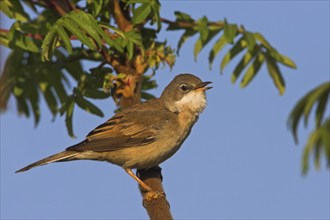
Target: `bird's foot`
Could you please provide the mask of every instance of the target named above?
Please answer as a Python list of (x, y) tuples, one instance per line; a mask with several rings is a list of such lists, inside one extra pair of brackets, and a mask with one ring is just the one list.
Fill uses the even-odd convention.
[(143, 206), (146, 207), (146, 203), (149, 203), (153, 201), (157, 200), (161, 198), (165, 200), (168, 203), (167, 201), (165, 192), (161, 191), (147, 191), (144, 195), (143, 202)]

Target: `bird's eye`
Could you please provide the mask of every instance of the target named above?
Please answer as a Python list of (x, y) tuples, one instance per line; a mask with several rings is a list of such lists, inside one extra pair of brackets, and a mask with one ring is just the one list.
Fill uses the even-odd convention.
[(181, 84), (180, 87), (181, 91), (186, 92), (187, 92), (189, 88), (188, 87), (186, 84)]

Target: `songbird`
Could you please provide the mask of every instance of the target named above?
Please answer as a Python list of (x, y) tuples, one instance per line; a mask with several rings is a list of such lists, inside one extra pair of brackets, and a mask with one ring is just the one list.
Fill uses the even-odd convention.
[(86, 139), (79, 143), (69, 147), (64, 151), (45, 158), (29, 165), (17, 171), (15, 173), (26, 171), (34, 167), (48, 164), (54, 162), (58, 162), (78, 160), (87, 160), (106, 161), (121, 167), (143, 187), (147, 191), (152, 191), (152, 189), (135, 175), (131, 169), (147, 169), (158, 165), (172, 156), (181, 146), (190, 133), (193, 126), (197, 120), (200, 113), (206, 108), (206, 98), (205, 91), (213, 87), (206, 87), (212, 82), (202, 82), (201, 79), (191, 74), (181, 74), (176, 76), (164, 90), (159, 98), (155, 98), (142, 103), (137, 104), (118, 113), (104, 123), (98, 126), (87, 135)]

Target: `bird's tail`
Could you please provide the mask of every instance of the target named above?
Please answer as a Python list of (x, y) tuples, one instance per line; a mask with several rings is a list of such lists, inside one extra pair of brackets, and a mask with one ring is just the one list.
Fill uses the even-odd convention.
[(64, 161), (68, 160), (73, 159), (74, 156), (80, 153), (81, 152), (73, 151), (65, 151), (58, 153), (45, 158), (29, 165), (15, 172), (16, 173), (23, 172), (31, 169), (32, 168), (39, 166), (45, 165), (49, 163), (56, 162)]

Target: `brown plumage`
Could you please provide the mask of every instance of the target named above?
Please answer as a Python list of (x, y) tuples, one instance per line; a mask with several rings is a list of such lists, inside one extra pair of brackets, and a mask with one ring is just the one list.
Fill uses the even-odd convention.
[(200, 112), (206, 107), (205, 91), (211, 87), (205, 87), (211, 82), (203, 82), (196, 76), (189, 74), (181, 74), (176, 77), (165, 89), (160, 98), (150, 100), (146, 102), (135, 105), (116, 114), (106, 122), (98, 126), (88, 134), (85, 140), (68, 148), (64, 151), (31, 164), (17, 171), (18, 172), (26, 171), (32, 168), (54, 162), (59, 162), (77, 160), (91, 160), (106, 161), (115, 164), (124, 168), (126, 172), (136, 180), (147, 190), (152, 190), (135, 176), (130, 169), (136, 168), (139, 169), (149, 168), (158, 165), (173, 155), (179, 149), (183, 142), (189, 134), (193, 125), (196, 121)]

